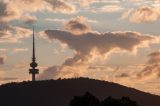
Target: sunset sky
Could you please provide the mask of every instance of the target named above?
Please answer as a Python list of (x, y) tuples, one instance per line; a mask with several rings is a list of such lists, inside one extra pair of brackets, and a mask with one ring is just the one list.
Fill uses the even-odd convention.
[(36, 57), (39, 65), (40, 73), (37, 77), (39, 80), (46, 79), (68, 78), (73, 77), (88, 77), (103, 80), (110, 81), (138, 89), (144, 91), (160, 95), (160, 17), (160, 0), (0, 0), (0, 84), (15, 81), (31, 80), (28, 69), (31, 61), (32, 51), (32, 27), (34, 23), (36, 34)]

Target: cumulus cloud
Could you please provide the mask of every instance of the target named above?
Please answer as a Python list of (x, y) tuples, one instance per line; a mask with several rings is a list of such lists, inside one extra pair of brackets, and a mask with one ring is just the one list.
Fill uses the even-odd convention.
[(0, 22), (7, 22), (18, 19), (23, 19), (24, 15), (27, 13), (32, 13), (34, 12), (46, 10), (52, 12), (70, 13), (72, 13), (76, 12), (76, 7), (70, 3), (67, 2), (63, 0), (1, 0), (0, 3)]
[[(105, 54), (114, 49), (115, 48), (117, 48), (129, 51), (133, 51), (138, 47), (136, 46), (142, 45), (144, 41), (148, 41), (153, 39), (153, 36), (144, 36), (137, 32), (119, 32), (101, 33), (91, 32), (79, 35), (80, 36), (76, 36), (76, 35), (66, 31), (54, 30), (48, 30), (44, 33), (46, 33), (49, 39), (57, 39), (61, 41), (63, 43), (67, 44), (69, 47), (77, 52), (77, 56), (74, 57), (76, 57), (75, 60), (86, 61), (86, 59), (83, 60), (84, 57), (89, 56), (89, 57), (93, 55), (93, 51), (97, 50), (96, 51), (101, 54)], [(82, 46), (83, 45), (85, 46)]]
[(25, 11), (29, 12), (33, 12), (45, 10), (53, 12), (69, 13), (74, 13), (76, 10), (75, 6), (70, 3), (69, 3), (64, 0), (12, 0), (17, 8), (23, 9), (20, 11), (25, 12)]
[(37, 21), (37, 17), (29, 15), (30, 14), (26, 14), (23, 19), (24, 20), (26, 24), (32, 24), (36, 22)]
[(18, 26), (14, 27), (13, 26), (13, 31), (14, 29), (16, 33), (16, 37), (17, 39), (26, 38), (30, 37), (30, 36), (32, 33), (33, 32), (29, 29), (21, 27), (16, 27)]
[(122, 15), (122, 19), (124, 19), (129, 18), (130, 22), (137, 23), (138, 23), (153, 22), (159, 20), (160, 18), (160, 8), (156, 7), (143, 6), (139, 8), (134, 10), (132, 9), (126, 12)]
[(45, 0), (49, 5), (49, 7), (47, 9), (51, 11), (57, 12), (68, 13), (75, 13), (76, 11), (76, 7), (70, 3), (68, 3), (63, 0)]
[(61, 66), (54, 66), (50, 67), (47, 69), (43, 71), (44, 72), (40, 74), (37, 78), (40, 80), (51, 79), (66, 78), (80, 77), (82, 76), (84, 77), (87, 71), (86, 69), (88, 68), (85, 66), (79, 66), (81, 65), (77, 66), (69, 66), (63, 65)]
[(4, 30), (0, 31), (0, 43), (7, 43), (5, 42), (12, 43), (16, 43), (21, 41), (19, 40), (26, 38), (31, 37), (29, 36), (33, 33), (32, 32), (30, 29), (16, 26), (10, 26), (10, 29), (6, 30)]
[(13, 34), (9, 31), (0, 31), (0, 42), (3, 42), (3, 39), (6, 39), (11, 37), (12, 35)]
[(10, 1), (6, 0), (1, 0), (0, 3), (0, 22), (7, 22), (18, 18), (20, 15), (18, 11), (19, 10), (11, 6)]
[[(136, 32), (112, 32), (106, 33), (90, 32), (82, 34), (81, 34), (78, 36), (70, 32), (59, 30), (46, 30), (45, 33), (49, 40), (57, 39), (58, 40), (64, 44), (68, 45), (68, 47), (75, 51), (75, 55), (71, 58), (66, 59), (65, 61), (60, 68), (58, 72), (62, 75), (67, 72), (67, 75), (73, 75), (75, 72), (77, 76), (83, 75), (85, 75), (81, 73), (85, 73), (84, 70), (89, 69), (88, 68), (83, 68), (85, 67), (89, 64), (93, 62), (96, 57), (100, 57), (102, 56), (103, 58), (107, 55), (112, 51), (116, 49), (127, 51), (135, 51), (138, 47), (142, 47), (146, 46), (146, 43), (148, 43), (154, 39), (154, 37), (150, 35), (144, 35), (140, 33)], [(73, 70), (71, 71), (63, 71), (65, 70)], [(79, 69), (76, 69), (76, 67), (79, 67)], [(78, 71), (76, 70), (82, 70), (84, 71)]]
[(87, 18), (86, 18), (82, 16), (78, 16), (78, 17), (72, 19), (64, 24), (64, 28), (69, 31), (77, 35), (89, 32), (91, 31), (91, 29), (86, 23), (88, 22)]
[(141, 79), (155, 76), (160, 77), (160, 51), (155, 51), (157, 52), (154, 52), (148, 55), (149, 59), (146, 66), (141, 72), (137, 74), (138, 78), (142, 78)]
[(50, 67), (43, 72), (43, 74), (40, 74), (38, 77), (38, 79), (43, 80), (48, 79), (52, 79), (57, 77), (59, 68), (58, 66), (52, 66), (54, 67)]

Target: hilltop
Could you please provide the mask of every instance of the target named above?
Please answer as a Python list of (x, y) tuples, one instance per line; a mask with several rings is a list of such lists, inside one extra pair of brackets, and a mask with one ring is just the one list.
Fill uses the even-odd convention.
[(75, 96), (77, 96), (84, 95), (87, 91), (91, 93), (97, 97), (101, 100), (109, 96), (111, 96), (115, 98), (121, 98), (122, 96), (126, 96), (131, 98), (133, 100), (137, 101), (137, 103), (141, 106), (160, 106), (160, 96), (155, 95), (147, 93), (131, 88), (127, 87), (114, 83), (109, 82), (85, 78), (79, 78), (75, 79), (67, 79), (51, 80), (43, 81), (31, 82), (11, 83), (3, 85), (0, 86), (0, 106), (51, 106), (69, 106), (69, 103), (71, 99)]

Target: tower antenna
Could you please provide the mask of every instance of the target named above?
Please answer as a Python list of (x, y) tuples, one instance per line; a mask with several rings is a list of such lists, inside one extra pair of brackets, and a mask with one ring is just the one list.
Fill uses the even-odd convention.
[(34, 29), (34, 25), (33, 27), (33, 39), (32, 37), (33, 41), (33, 46), (32, 44), (33, 48), (33, 49), (32, 53), (33, 51), (32, 57), (32, 62), (30, 64), (31, 69), (29, 69), (29, 74), (32, 74), (32, 81), (36, 81), (36, 74), (39, 74), (39, 69), (37, 69), (35, 68), (39, 65), (36, 63), (35, 50), (35, 38)]

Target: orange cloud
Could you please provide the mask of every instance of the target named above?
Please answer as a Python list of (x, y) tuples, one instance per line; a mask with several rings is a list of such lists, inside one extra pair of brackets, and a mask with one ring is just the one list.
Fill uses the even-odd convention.
[[(59, 30), (46, 30), (45, 33), (49, 40), (57, 39), (64, 44), (68, 45), (68, 47), (75, 51), (75, 55), (73, 57), (66, 59), (64, 63), (60, 66), (58, 68), (52, 67), (51, 67), (39, 76), (43, 76), (44, 73), (47, 80), (48, 77), (47, 76), (49, 73), (49, 78), (55, 78), (64, 77), (62, 78), (85, 76), (88, 71), (88, 66), (93, 62), (96, 57), (103, 57), (103, 58), (112, 51), (117, 48), (120, 50), (124, 51), (129, 51), (131, 52), (140, 47), (144, 47), (144, 43), (150, 43), (153, 39), (154, 41), (155, 37), (150, 35), (144, 35), (140, 33), (136, 32), (113, 32), (105, 33), (91, 32), (80, 34), (78, 37), (77, 35), (70, 32)], [(53, 75), (52, 77), (52, 73), (53, 71)]]
[(7, 43), (5, 42), (16, 43), (21, 41), (19, 40), (26, 38), (31, 37), (29, 36), (33, 33), (32, 32), (30, 29), (14, 26), (9, 26), (9, 29), (7, 30), (0, 30), (0, 43)]
[(32, 24), (36, 22), (37, 21), (37, 17), (29, 15), (30, 14), (26, 14), (23, 19), (24, 20), (26, 24)]
[(13, 51), (13, 53), (25, 52), (28, 51), (28, 48), (14, 48)]
[(132, 9), (126, 12), (122, 15), (122, 19), (124, 19), (129, 18), (130, 22), (137, 23), (138, 23), (153, 22), (159, 20), (160, 18), (160, 8), (153, 7), (143, 6), (135, 10)]
[(46, 4), (47, 2), (49, 6), (46, 8), (50, 11), (56, 12), (67, 13), (75, 13), (76, 11), (76, 7), (70, 3), (67, 2), (63, 0), (45, 0), (46, 2)]
[(89, 58), (90, 60), (94, 55), (94, 53), (95, 51), (101, 55), (101, 56), (104, 55), (117, 48), (128, 51), (133, 51), (138, 47), (144, 43), (145, 41), (149, 41), (154, 39), (154, 37), (152, 36), (145, 36), (137, 32), (119, 32), (105, 33), (99, 34), (101, 33), (91, 32), (87, 33), (76, 36), (76, 35), (66, 31), (56, 30), (48, 30), (44, 32), (47, 34), (47, 35), (49, 39), (57, 39), (63, 43), (67, 44), (70, 48), (76, 51), (76, 55), (72, 58), (68, 59), (65, 63), (66, 64), (71, 65), (71, 64), (87, 62)]
[(63, 0), (1, 0), (0, 3), (0, 22), (8, 22), (14, 20), (19, 19), (24, 16), (24, 14), (28, 13), (32, 13), (34, 12), (46, 10), (52, 12), (70, 13), (72, 13), (76, 12), (76, 7), (70, 3), (67, 2)]
[(148, 63), (144, 69), (139, 73), (137, 74), (138, 78), (142, 78), (141, 79), (154, 76), (159, 77), (160, 77), (160, 52), (159, 51), (155, 51), (157, 52), (154, 52), (148, 55), (149, 57), (149, 59), (147, 63)]
[(14, 20), (20, 17), (19, 10), (15, 8), (12, 6), (11, 7), (10, 1), (5, 0), (1, 0), (0, 3), (0, 23), (4, 22), (8, 22), (9, 21)]

